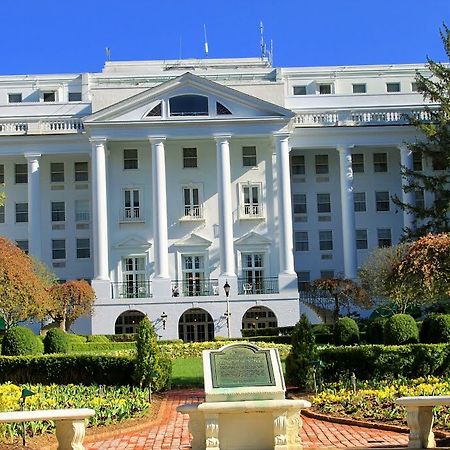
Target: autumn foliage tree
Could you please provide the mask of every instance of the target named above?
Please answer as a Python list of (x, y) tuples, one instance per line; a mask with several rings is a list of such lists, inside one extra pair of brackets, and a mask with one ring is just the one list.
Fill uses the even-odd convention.
[(95, 293), (89, 284), (84, 280), (71, 280), (64, 283), (53, 285), (50, 289), (50, 302), (47, 311), (48, 315), (58, 324), (60, 328), (66, 331), (70, 328), (71, 324), (78, 318), (83, 315), (91, 312), (95, 299)]
[(48, 291), (34, 270), (33, 260), (22, 251), (14, 244), (5, 238), (0, 237), (0, 317), (2, 317), (5, 323), (5, 328), (8, 329), (20, 322), (32, 318), (36, 318), (40, 319), (44, 316), (46, 307), (49, 301)]
[[(324, 303), (332, 303), (328, 308), (333, 310), (333, 315), (334, 323), (336, 323), (339, 317), (341, 308), (351, 305), (367, 308), (371, 306), (370, 299), (364, 290), (353, 281), (349, 279), (339, 278), (330, 278), (326, 279), (318, 279), (312, 282), (313, 291), (315, 291), (317, 297), (325, 307)], [(326, 297), (322, 295), (326, 293)]]

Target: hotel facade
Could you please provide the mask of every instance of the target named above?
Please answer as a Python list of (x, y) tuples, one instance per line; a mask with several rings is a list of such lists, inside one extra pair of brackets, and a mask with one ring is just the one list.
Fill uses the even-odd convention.
[(414, 226), (414, 217), (396, 209), (391, 197), (397, 196), (405, 201), (427, 203), (433, 200), (420, 192), (404, 194), (400, 165), (425, 171), (435, 170), (409, 152), (405, 144), (417, 139), (416, 130), (408, 124), (407, 115), (425, 116), (423, 97), (416, 91), (415, 72), (427, 73), (423, 65), (275, 68), (264, 58), (106, 62), (102, 72), (64, 75), (0, 76), (0, 183), (4, 183), (6, 202), (0, 209), (0, 233), (16, 242), (19, 247), (45, 262), (61, 280), (85, 278), (91, 281), (97, 298), (92, 316), (79, 319), (72, 328), (79, 333), (107, 334), (133, 332), (144, 313), (150, 317), (162, 339), (206, 340), (218, 336), (240, 336), (240, 329), (294, 325), (303, 311), (314, 321), (320, 320), (299, 298), (299, 292), (316, 278), (335, 276), (357, 279), (357, 271), (371, 250), (399, 242), (403, 227)]

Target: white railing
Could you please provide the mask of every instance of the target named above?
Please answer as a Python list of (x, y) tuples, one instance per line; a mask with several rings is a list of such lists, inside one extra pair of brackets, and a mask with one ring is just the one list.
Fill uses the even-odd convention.
[(125, 222), (142, 222), (143, 220), (141, 208), (139, 206), (135, 207), (125, 207), (123, 212), (122, 221)]
[(352, 110), (346, 109), (330, 111), (312, 111), (298, 112), (294, 120), (295, 126), (300, 127), (333, 126), (347, 126), (382, 125), (403, 125), (408, 124), (408, 117), (412, 116), (414, 118), (426, 121), (432, 119), (430, 111), (417, 107), (418, 108), (372, 109), (374, 108), (356, 109)]
[(203, 207), (202, 205), (185, 205), (184, 207), (182, 219), (187, 220), (197, 220), (202, 219), (204, 218)]
[(29, 118), (31, 119), (1, 120), (0, 118), (0, 135), (19, 135), (42, 134), (55, 134), (80, 133), (84, 131), (84, 126), (81, 118), (43, 118), (37, 119)]
[(240, 209), (240, 218), (242, 219), (259, 218), (263, 218), (263, 209), (261, 204), (244, 204)]
[(76, 212), (75, 216), (76, 220), (76, 222), (89, 222), (90, 220), (90, 213), (88, 212)]

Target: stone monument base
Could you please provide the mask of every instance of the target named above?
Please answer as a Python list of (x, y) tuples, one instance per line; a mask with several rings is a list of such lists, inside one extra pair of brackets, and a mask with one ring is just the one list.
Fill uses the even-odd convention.
[(181, 405), (176, 410), (181, 413), (190, 414), (189, 429), (193, 437), (191, 450), (302, 450), (302, 444), (299, 434), (302, 424), (300, 410), (312, 406), (307, 400), (250, 400), (246, 401), (220, 402), (210, 402)]

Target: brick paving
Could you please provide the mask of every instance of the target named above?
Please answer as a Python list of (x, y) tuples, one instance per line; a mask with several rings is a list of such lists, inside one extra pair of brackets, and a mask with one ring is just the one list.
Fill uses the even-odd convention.
[[(157, 418), (143, 431), (127, 433), (110, 439), (85, 444), (87, 450), (110, 450), (114, 449), (129, 450), (137, 450), (190, 449), (190, 438), (188, 428), (188, 416), (177, 413), (176, 408), (179, 404), (204, 401), (204, 391), (183, 390), (169, 392), (162, 402)], [(408, 439), (407, 434), (349, 425), (339, 424), (303, 417), (303, 429), (301, 435), (304, 447), (309, 449), (340, 448), (379, 448), (406, 447)]]

